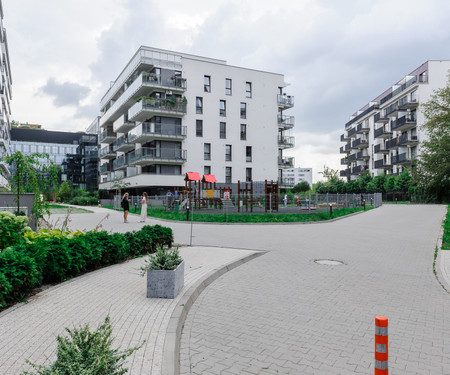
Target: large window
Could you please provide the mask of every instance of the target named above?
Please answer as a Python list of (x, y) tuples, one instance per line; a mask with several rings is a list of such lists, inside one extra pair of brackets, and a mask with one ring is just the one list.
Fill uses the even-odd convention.
[(205, 143), (204, 146), (204, 160), (211, 160), (211, 144), (209, 143)]
[(203, 121), (201, 120), (196, 120), (196, 136), (199, 137), (203, 137)]
[(252, 162), (252, 147), (250, 146), (246, 146), (246, 162)]
[(232, 145), (225, 145), (225, 161), (231, 161), (232, 159)]
[(242, 140), (246, 140), (246, 136), (247, 132), (246, 124), (241, 124), (240, 127), (240, 139)]
[(226, 101), (224, 100), (220, 100), (219, 107), (219, 115), (223, 117), (227, 116), (226, 115)]
[(242, 102), (240, 104), (240, 118), (242, 119), (246, 119), (246, 103)]
[(252, 98), (252, 83), (250, 82), (246, 82), (246, 98)]
[(204, 166), (204, 175), (210, 175), (211, 173), (211, 166)]
[(204, 92), (211, 92), (211, 77), (206, 75), (204, 77)]
[(203, 114), (203, 98), (201, 97), (196, 97), (196, 113), (199, 114)]
[(227, 78), (226, 80), (225, 78), (225, 94), (228, 95), (232, 95), (232, 80)]
[(222, 139), (226, 139), (226, 123), (224, 122), (220, 122), (220, 138)]
[(250, 182), (252, 179), (252, 168), (246, 168), (246, 182)]
[(232, 168), (230, 167), (226, 167), (225, 170), (225, 183), (231, 183), (232, 181)]

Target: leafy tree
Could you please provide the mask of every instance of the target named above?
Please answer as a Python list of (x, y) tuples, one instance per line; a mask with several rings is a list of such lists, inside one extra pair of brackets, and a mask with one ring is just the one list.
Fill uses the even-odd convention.
[(395, 183), (395, 189), (396, 191), (407, 192), (412, 182), (412, 178), (408, 170), (405, 170), (396, 178)]
[(306, 181), (301, 181), (292, 188), (292, 192), (297, 193), (305, 192), (310, 190), (310, 186), (308, 182)]
[(116, 194), (121, 194), (121, 190), (124, 189), (125, 189), (131, 185), (129, 182), (122, 181), (124, 177), (120, 175), (116, 175), (111, 181), (111, 188), (115, 190), (116, 190)]
[(61, 185), (59, 189), (59, 195), (61, 198), (63, 202), (67, 202), (72, 196), (72, 191), (68, 182), (66, 181), (64, 181)]
[[(14, 169), (14, 173), (9, 177), (10, 190), (16, 194), (17, 211), (20, 212), (20, 194), (30, 192), (35, 194), (32, 211), (33, 216), (37, 219), (41, 218), (44, 213), (49, 213), (47, 202), (43, 200), (43, 192), (47, 190), (52, 190), (57, 183), (58, 175), (58, 168), (49, 158), (48, 154), (34, 153), (30, 155), (23, 155), (19, 150), (11, 155), (0, 159), (10, 165)], [(49, 163), (42, 163), (42, 159), (47, 159)]]
[(391, 191), (389, 192), (395, 191), (395, 187), (396, 177), (392, 175), (389, 175), (387, 178), (385, 183), (384, 186), (385, 191)]
[(436, 90), (428, 102), (424, 103), (422, 106), (426, 121), (422, 126), (428, 136), (428, 140), (421, 142), (421, 154), (418, 159), (417, 169), (414, 174), (415, 179), (420, 188), (430, 197), (437, 201), (450, 200), (450, 84), (444, 88)]
[(324, 165), (324, 170), (321, 172), (318, 173), (321, 174), (326, 178), (327, 182), (332, 183), (338, 180), (339, 180), (339, 170), (336, 170)]

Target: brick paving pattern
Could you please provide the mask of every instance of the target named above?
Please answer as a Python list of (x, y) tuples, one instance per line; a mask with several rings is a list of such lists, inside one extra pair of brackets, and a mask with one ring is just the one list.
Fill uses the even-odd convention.
[[(433, 273), (433, 255), (446, 207), (420, 205), (386, 206), (379, 209), (331, 223), (312, 225), (254, 226), (229, 226), (221, 229), (211, 228), (206, 240), (206, 226), (197, 226), (195, 243), (206, 241), (212, 245), (270, 250), (266, 254), (225, 274), (206, 289), (191, 309), (186, 320), (181, 341), (181, 374), (370, 374), (374, 372), (374, 316), (383, 315), (389, 317), (389, 366), (391, 373), (398, 375), (450, 374), (450, 296), (438, 283)], [(328, 266), (315, 264), (314, 259), (334, 259), (343, 261), (346, 265)]]

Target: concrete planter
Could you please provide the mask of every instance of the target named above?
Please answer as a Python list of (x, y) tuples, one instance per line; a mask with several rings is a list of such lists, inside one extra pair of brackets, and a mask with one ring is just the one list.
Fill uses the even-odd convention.
[(147, 270), (147, 298), (175, 298), (183, 287), (184, 283), (184, 261), (178, 265), (178, 267), (174, 270)]

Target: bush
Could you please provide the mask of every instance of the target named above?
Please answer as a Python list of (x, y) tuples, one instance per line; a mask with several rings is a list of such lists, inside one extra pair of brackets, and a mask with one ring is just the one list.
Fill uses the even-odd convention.
[(31, 230), (30, 228), (25, 225), (28, 223), (28, 218), (25, 216), (17, 216), (7, 211), (0, 211), (0, 250), (8, 247), (18, 243), (22, 240), (23, 236), (26, 231)]
[(123, 367), (125, 363), (125, 359), (144, 345), (121, 351), (112, 348), (113, 341), (112, 334), (112, 329), (109, 316), (107, 316), (102, 324), (92, 333), (87, 325), (71, 330), (66, 328), (68, 335), (67, 337), (57, 336), (57, 358), (55, 362), (49, 366), (40, 366), (27, 361), (38, 373), (24, 372), (23, 375), (78, 375), (82, 374), (103, 375), (122, 375), (126, 373), (128, 369)]
[(147, 270), (174, 270), (181, 264), (183, 260), (180, 256), (177, 248), (170, 251), (164, 246), (159, 246), (155, 254), (150, 255), (145, 264), (141, 269), (141, 275), (144, 276)]
[(32, 289), (39, 284), (39, 271), (36, 266), (35, 260), (31, 257), (16, 251), (10, 249), (0, 252), (0, 307), (4, 307), (8, 303), (22, 300)]

